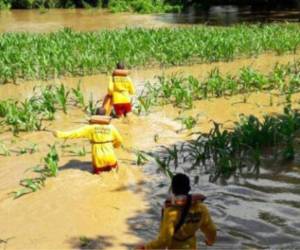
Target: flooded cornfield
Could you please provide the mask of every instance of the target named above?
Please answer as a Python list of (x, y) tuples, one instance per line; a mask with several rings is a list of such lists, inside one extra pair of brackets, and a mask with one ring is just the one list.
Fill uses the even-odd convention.
[[(217, 241), (212, 247), (206, 246), (204, 237), (197, 233), (198, 249), (300, 249), (300, 150), (299, 146), (300, 106), (300, 61), (298, 32), (299, 10), (259, 10), (246, 6), (210, 6), (206, 11), (191, 9), (179, 14), (144, 15), (112, 12), (96, 9), (13, 10), (0, 12), (0, 46), (10, 51), (0, 51), (1, 62), (0, 111), (0, 248), (7, 249), (132, 249), (139, 243), (154, 239), (158, 234), (164, 200), (170, 195), (170, 174), (185, 172), (191, 179), (193, 193), (201, 193), (207, 197), (205, 202), (217, 227)], [(87, 124), (90, 117), (106, 96), (112, 60), (123, 59), (124, 55), (137, 91), (132, 100), (134, 112), (126, 119), (113, 119), (112, 123), (123, 137), (123, 147), (116, 149), (119, 169), (94, 176), (91, 161), (91, 146), (88, 140), (59, 140), (53, 136), (53, 131), (73, 130)], [(59, 157), (57, 173), (48, 176), (37, 185), (32, 181), (42, 172), (40, 165), (47, 164), (47, 157), (56, 157), (53, 146)], [(259, 24), (249, 29), (256, 37), (244, 34), (243, 25), (235, 28), (234, 24), (284, 22), (278, 25), (261, 28)], [(233, 138), (243, 145), (227, 156), (223, 142)], [(110, 45), (96, 42), (96, 35), (114, 40)], [(207, 25), (233, 26), (235, 37), (225, 28), (209, 27), (209, 34)], [(92, 60), (84, 49), (90, 49), (91, 55), (97, 52), (101, 60)], [(202, 154), (202, 145), (210, 147), (210, 153)], [(190, 50), (177, 50), (178, 45), (189, 46)], [(124, 46), (125, 52), (118, 50), (116, 41)], [(281, 35), (284, 39), (270, 38), (269, 34)], [(182, 35), (181, 27), (193, 30)], [(256, 131), (262, 127), (267, 139)], [(217, 167), (229, 162), (228, 169)], [(138, 47), (138, 32), (143, 43)], [(31, 192), (22, 194), (24, 186)], [(107, 33), (85, 32), (103, 30)], [(241, 143), (239, 136), (249, 141)], [(124, 35), (126, 42), (117, 40)], [(241, 38), (240, 47), (234, 42)], [(35, 53), (38, 47), (44, 54)], [(135, 48), (139, 53), (128, 53)], [(201, 150), (190, 150), (198, 145)], [(168, 48), (163, 46), (169, 42), (172, 46)], [(194, 38), (196, 31), (201, 39)], [(296, 24), (284, 24), (285, 20)], [(19, 46), (13, 51), (11, 45)], [(72, 30), (60, 31), (64, 27)], [(18, 52), (25, 53), (18, 58)]]

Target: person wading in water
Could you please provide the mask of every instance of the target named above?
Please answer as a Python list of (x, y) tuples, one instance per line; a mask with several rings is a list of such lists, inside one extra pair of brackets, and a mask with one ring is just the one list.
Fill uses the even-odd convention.
[(197, 242), (195, 234), (199, 228), (205, 236), (205, 243), (209, 246), (213, 245), (216, 239), (216, 227), (212, 220), (208, 209), (202, 202), (206, 197), (200, 194), (189, 194), (190, 190), (190, 179), (185, 175), (180, 173), (175, 175), (172, 179), (171, 189), (174, 196), (166, 200), (162, 212), (162, 216), (159, 235), (156, 239), (145, 244), (138, 245), (136, 249), (197, 249)]
[(92, 162), (95, 175), (105, 171), (109, 171), (117, 167), (117, 158), (113, 149), (122, 145), (122, 139), (117, 129), (110, 123), (111, 117), (104, 116), (105, 112), (102, 108), (97, 108), (96, 115), (91, 117), (88, 123), (90, 124), (76, 130), (66, 132), (56, 131), (53, 132), (54, 136), (64, 139), (68, 139), (83, 138), (89, 139), (92, 145)]
[(132, 111), (131, 99), (131, 95), (135, 94), (135, 89), (132, 81), (129, 76), (129, 71), (125, 69), (124, 63), (118, 62), (116, 68), (113, 72), (109, 80), (108, 93), (105, 97), (102, 106), (106, 111), (106, 115), (110, 115), (112, 107), (113, 107), (117, 118), (125, 116)]

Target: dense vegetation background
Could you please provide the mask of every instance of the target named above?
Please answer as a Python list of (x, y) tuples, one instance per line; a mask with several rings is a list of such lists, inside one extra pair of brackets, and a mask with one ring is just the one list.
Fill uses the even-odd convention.
[(211, 5), (229, 4), (242, 5), (254, 5), (261, 6), (261, 5), (273, 7), (277, 6), (281, 7), (288, 6), (300, 6), (300, 0), (0, 0), (0, 9), (11, 9), (9, 8), (18, 9), (45, 8), (78, 8), (101, 7), (108, 7), (111, 11), (115, 12), (130, 11), (144, 13), (173, 12), (180, 12), (186, 5), (194, 4), (200, 8), (204, 8)]

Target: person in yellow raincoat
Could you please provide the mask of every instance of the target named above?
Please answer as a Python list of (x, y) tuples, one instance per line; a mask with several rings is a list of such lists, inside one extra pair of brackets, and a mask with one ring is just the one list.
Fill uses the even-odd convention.
[(196, 231), (200, 229), (203, 233), (205, 237), (205, 243), (209, 246), (213, 245), (216, 239), (216, 227), (212, 220), (208, 208), (201, 202), (206, 198), (200, 194), (189, 194), (190, 188), (189, 178), (183, 174), (177, 174), (173, 177), (171, 186), (172, 191), (175, 196), (170, 198), (165, 201), (165, 205), (163, 209), (159, 235), (156, 239), (145, 244), (137, 246), (137, 249), (197, 249)]
[(125, 116), (132, 111), (131, 97), (135, 92), (134, 84), (128, 75), (129, 73), (125, 68), (123, 63), (119, 62), (117, 65), (116, 70), (113, 71), (112, 75), (109, 80), (108, 91), (108, 95), (104, 98), (103, 107), (106, 111), (106, 115), (110, 115), (110, 109), (111, 105), (113, 106), (116, 116), (119, 117)]
[(66, 139), (85, 138), (89, 139), (92, 145), (92, 162), (95, 175), (105, 171), (109, 171), (114, 168), (117, 168), (117, 158), (113, 149), (119, 147), (122, 143), (122, 139), (118, 131), (110, 122), (111, 118), (110, 117), (102, 116), (105, 111), (101, 109), (97, 109), (97, 115), (91, 117), (89, 121), (90, 124), (75, 130), (67, 132), (55, 131), (54, 134), (56, 137)]

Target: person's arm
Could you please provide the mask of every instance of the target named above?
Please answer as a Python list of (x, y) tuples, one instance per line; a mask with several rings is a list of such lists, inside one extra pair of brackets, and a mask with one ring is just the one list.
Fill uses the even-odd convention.
[(112, 96), (111, 95), (113, 94), (114, 90), (114, 82), (112, 77), (109, 77), (108, 93), (108, 95)]
[(54, 134), (56, 137), (64, 139), (68, 139), (83, 138), (89, 138), (90, 140), (91, 132), (91, 126), (84, 126), (84, 127), (74, 130), (65, 132), (59, 131), (55, 131)]
[(117, 129), (113, 126), (112, 127), (113, 141), (113, 145), (116, 149), (117, 148), (121, 146), (123, 141), (121, 136)]
[(135, 93), (135, 88), (133, 83), (131, 79), (131, 78), (128, 77), (129, 85), (129, 89), (128, 90), (129, 94), (134, 95)]
[(216, 239), (216, 227), (211, 218), (209, 211), (205, 205), (203, 203), (202, 218), (201, 224), (200, 228), (203, 233), (204, 234), (206, 239), (205, 242), (206, 244), (210, 246), (213, 245)]
[(159, 235), (156, 239), (145, 244), (144, 247), (146, 249), (165, 249), (169, 247), (170, 247), (174, 233), (175, 228), (175, 224), (177, 216), (177, 212), (173, 210), (165, 209), (164, 208), (163, 219), (160, 229)]

